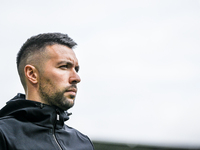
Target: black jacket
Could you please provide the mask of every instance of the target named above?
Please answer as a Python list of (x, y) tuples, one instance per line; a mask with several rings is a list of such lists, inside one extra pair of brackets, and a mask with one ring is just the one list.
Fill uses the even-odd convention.
[(94, 150), (93, 146), (89, 138), (78, 131), (64, 124), (64, 120), (65, 121), (69, 119), (69, 114), (56, 107), (43, 104), (35, 101), (25, 100), (25, 95), (19, 94), (6, 103), (8, 104), (0, 110), (0, 150)]

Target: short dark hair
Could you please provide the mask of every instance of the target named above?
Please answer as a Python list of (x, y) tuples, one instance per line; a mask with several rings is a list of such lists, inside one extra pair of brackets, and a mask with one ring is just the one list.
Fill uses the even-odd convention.
[(67, 34), (57, 33), (42, 33), (44, 34), (39, 34), (28, 39), (22, 46), (17, 55), (16, 61), (17, 65), (17, 69), (23, 86), (25, 87), (26, 84), (24, 80), (25, 76), (24, 74), (24, 70), (23, 70), (26, 64), (29, 57), (36, 53), (38, 53), (42, 52), (45, 48), (46, 46), (51, 45), (57, 44), (64, 45), (72, 49), (73, 48), (77, 45)]
[(19, 68), (19, 65), (22, 59), (24, 59), (27, 55), (28, 53), (38, 51), (42, 48), (48, 45), (59, 44), (64, 45), (70, 48), (72, 48), (77, 45), (67, 34), (57, 33), (44, 33), (42, 34), (38, 34), (40, 35), (33, 36), (26, 41), (22, 46), (20, 50), (17, 55), (17, 68)]

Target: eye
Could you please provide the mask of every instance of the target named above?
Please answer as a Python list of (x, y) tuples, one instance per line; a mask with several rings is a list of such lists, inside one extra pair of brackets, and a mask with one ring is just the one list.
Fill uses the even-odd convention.
[(70, 65), (68, 64), (64, 65), (63, 65), (58, 68), (64, 69), (66, 69), (70, 68)]
[(78, 74), (79, 69), (79, 66), (75, 67), (75, 69)]

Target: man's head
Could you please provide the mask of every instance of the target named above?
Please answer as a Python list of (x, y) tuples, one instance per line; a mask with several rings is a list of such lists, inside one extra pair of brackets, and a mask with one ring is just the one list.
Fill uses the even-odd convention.
[(18, 54), (17, 59), (17, 67), (21, 82), (25, 90), (27, 98), (45, 103), (51, 105), (55, 105), (59, 107), (64, 110), (66, 110), (73, 106), (76, 93), (77, 89), (76, 84), (80, 82), (80, 78), (77, 73), (79, 68), (78, 61), (72, 49), (76, 44), (74, 41), (65, 34), (57, 33), (48, 33), (46, 34), (41, 34), (34, 36), (27, 40), (21, 48)]

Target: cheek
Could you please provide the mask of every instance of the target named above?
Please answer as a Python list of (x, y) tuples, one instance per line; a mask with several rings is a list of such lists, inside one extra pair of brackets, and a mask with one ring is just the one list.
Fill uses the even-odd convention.
[(60, 85), (65, 84), (63, 85), (67, 86), (65, 85), (69, 83), (69, 73), (68, 71), (64, 71), (56, 68), (57, 69), (52, 69), (50, 70), (45, 72), (44, 75), (44, 79), (45, 77), (47, 81), (48, 80), (52, 82), (52, 83), (56, 85)]
[(69, 75), (66, 73), (55, 73), (48, 76), (48, 78), (56, 85), (62, 85), (60, 86), (65, 85), (65, 87), (67, 83), (68, 84), (69, 79)]

